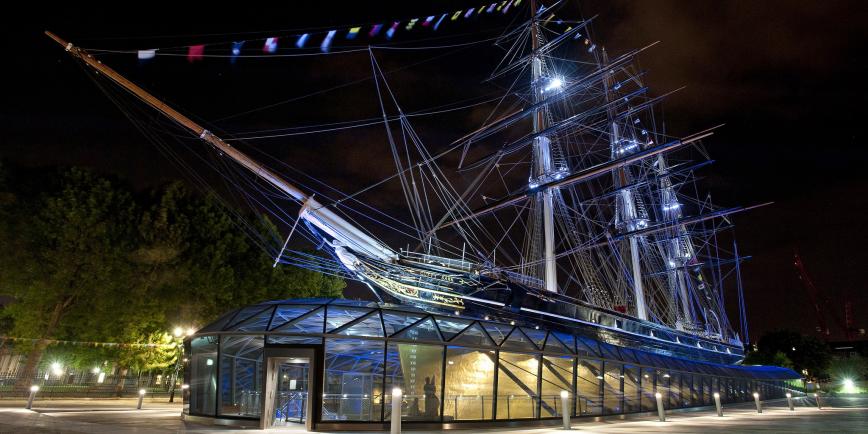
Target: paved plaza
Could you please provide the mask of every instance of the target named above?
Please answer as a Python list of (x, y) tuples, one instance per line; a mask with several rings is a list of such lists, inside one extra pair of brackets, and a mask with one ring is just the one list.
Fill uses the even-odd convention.
[[(738, 432), (785, 433), (868, 433), (868, 398), (864, 397), (827, 398), (822, 411), (811, 405), (810, 401), (799, 401), (795, 412), (788, 411), (785, 401), (766, 402), (762, 414), (757, 414), (752, 404), (740, 404), (727, 407), (723, 418), (717, 417), (712, 410), (682, 412), (669, 414), (666, 422), (660, 422), (653, 417), (643, 415), (600, 422), (590, 421), (573, 422), (572, 429), (577, 433), (665, 432), (670, 433), (734, 433)], [(23, 409), (24, 401), (0, 401), (0, 433), (22, 434), (31, 433), (86, 433), (91, 434), (114, 433), (251, 433), (259, 430), (207, 426), (184, 422), (179, 419), (180, 405), (146, 400), (142, 410), (135, 410), (135, 400), (119, 399), (115, 400), (49, 400), (36, 402), (33, 411)], [(503, 432), (537, 434), (563, 432), (559, 427), (516, 429), (494, 428), (453, 431), (457, 433), (499, 433)], [(303, 429), (270, 429), (268, 433), (302, 433)], [(412, 431), (419, 434), (434, 431)]]

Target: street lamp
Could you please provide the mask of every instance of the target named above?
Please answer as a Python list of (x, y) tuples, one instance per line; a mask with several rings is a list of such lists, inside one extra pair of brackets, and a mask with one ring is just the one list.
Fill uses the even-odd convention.
[[(195, 329), (191, 328), (187, 328), (187, 332), (185, 335), (183, 327), (175, 327), (173, 333), (177, 340), (176, 344), (178, 349), (178, 353), (174, 372), (171, 381), (169, 399), (170, 403), (174, 402), (175, 390), (180, 368), (182, 357), (183, 359), (183, 337), (191, 335), (195, 333)], [(186, 359), (184, 359), (185, 363)]]

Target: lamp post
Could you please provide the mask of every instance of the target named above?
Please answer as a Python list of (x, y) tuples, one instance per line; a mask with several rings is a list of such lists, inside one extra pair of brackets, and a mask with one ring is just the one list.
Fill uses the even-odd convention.
[(569, 430), (571, 429), (569, 405), (569, 392), (563, 389), (560, 393), (562, 408), (563, 430)]
[(170, 385), (169, 401), (170, 403), (174, 402), (175, 390), (183, 355), (183, 337), (191, 334), (195, 332), (192, 328), (188, 330), (188, 332), (185, 336), (184, 329), (180, 327), (176, 327), (172, 333), (175, 337), (178, 350), (178, 353), (174, 370)]
[(40, 388), (38, 385), (32, 385), (30, 388), (30, 394), (25, 408), (29, 410), (32, 409), (33, 402), (36, 396), (36, 395)]

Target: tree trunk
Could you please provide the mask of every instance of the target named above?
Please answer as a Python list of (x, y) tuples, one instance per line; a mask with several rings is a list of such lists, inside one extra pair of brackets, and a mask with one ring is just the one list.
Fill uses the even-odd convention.
[(121, 367), (118, 372), (118, 377), (115, 388), (115, 393), (117, 397), (121, 397), (125, 387), (125, 382), (129, 369), (128, 367)]
[(65, 309), (71, 302), (71, 297), (55, 305), (49, 320), (41, 336), (36, 342), (33, 348), (27, 354), (24, 368), (19, 375), (15, 385), (15, 390), (29, 390), (30, 386), (36, 382), (35, 376), (37, 372), (38, 366), (48, 345), (48, 339), (53, 334), (59, 323)]

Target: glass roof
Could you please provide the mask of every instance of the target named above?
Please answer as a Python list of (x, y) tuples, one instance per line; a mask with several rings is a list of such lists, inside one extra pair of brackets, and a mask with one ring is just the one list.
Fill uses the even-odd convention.
[(507, 319), (508, 323), (480, 318), (467, 314), (456, 315), (436, 314), (409, 306), (339, 299), (310, 298), (273, 301), (245, 307), (230, 312), (198, 331), (196, 335), (215, 334), (266, 334), (270, 343), (321, 342), (322, 336), (332, 336), (327, 340), (341, 339), (347, 342), (354, 338), (374, 338), (497, 349), (508, 351), (563, 354), (589, 358), (597, 358), (712, 375), (766, 379), (795, 379), (801, 376), (790, 369), (771, 366), (753, 366), (731, 365), (684, 359), (670, 356), (664, 347), (654, 351), (614, 345), (586, 336), (548, 330), (537, 324)]

